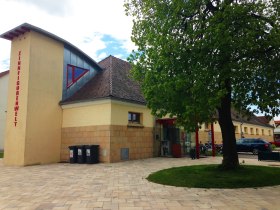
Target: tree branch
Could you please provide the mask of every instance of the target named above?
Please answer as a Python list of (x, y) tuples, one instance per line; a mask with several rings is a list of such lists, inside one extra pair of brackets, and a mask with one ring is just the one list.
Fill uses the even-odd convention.
[(219, 10), (217, 6), (216, 8), (212, 3), (211, 0), (209, 0), (207, 4), (206, 3), (206, 8), (204, 12), (208, 11), (206, 10), (213, 12), (213, 13)]
[(253, 13), (250, 13), (251, 16), (255, 18), (263, 20), (267, 22), (273, 27), (275, 26), (275, 23), (267, 18), (263, 16)]

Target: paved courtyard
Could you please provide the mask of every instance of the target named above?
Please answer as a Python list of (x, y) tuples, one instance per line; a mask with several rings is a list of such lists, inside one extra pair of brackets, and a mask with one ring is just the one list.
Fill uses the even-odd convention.
[[(263, 210), (270, 209), (280, 210), (280, 186), (251, 189), (206, 189), (184, 188), (165, 186), (148, 182), (145, 178), (152, 172), (162, 169), (178, 166), (211, 163), (221, 163), (221, 157), (214, 158), (210, 157), (197, 160), (192, 160), (188, 158), (155, 158), (110, 164), (96, 164), (92, 165), (74, 164), (56, 164), (22, 167), (8, 167), (4, 166), (0, 158), (0, 209), (51, 209), (55, 210), (74, 209), (101, 209), (124, 210), (171, 210), (214, 209), (219, 210), (232, 209), (237, 210), (242, 209), (246, 210), (257, 209)], [(259, 162), (253, 159), (244, 159), (246, 164), (250, 164), (273, 165), (275, 168), (280, 166), (280, 162)]]

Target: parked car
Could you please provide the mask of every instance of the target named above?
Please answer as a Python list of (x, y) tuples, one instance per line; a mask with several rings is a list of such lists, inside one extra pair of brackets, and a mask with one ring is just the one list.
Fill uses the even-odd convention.
[(258, 154), (259, 151), (267, 151), (271, 152), (272, 150), (271, 144), (267, 141), (263, 139), (257, 138), (243, 138), (241, 139), (240, 139), (236, 142), (237, 152), (251, 152), (255, 155)]
[(280, 147), (280, 139), (279, 139), (277, 140), (276, 140), (272, 142), (269, 142), (272, 144), (276, 146), (276, 147)]

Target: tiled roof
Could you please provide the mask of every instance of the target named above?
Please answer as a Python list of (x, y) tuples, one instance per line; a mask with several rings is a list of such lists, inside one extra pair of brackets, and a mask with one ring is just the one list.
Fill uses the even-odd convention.
[(109, 56), (97, 64), (103, 69), (78, 91), (74, 95), (67, 99), (60, 104), (65, 104), (81, 102), (88, 101), (105, 98), (111, 98), (119, 100), (132, 102), (137, 103), (144, 104), (146, 103), (140, 89), (140, 85), (138, 84), (130, 78), (129, 74), (131, 67), (129, 63), (113, 56)]
[(267, 123), (268, 125), (269, 121), (267, 118), (268, 117), (262, 116), (257, 116), (258, 120), (263, 123)]
[(9, 74), (9, 70), (2, 72), (0, 72), (0, 78), (8, 74)]
[(260, 118), (256, 116), (252, 113), (251, 115), (239, 113), (240, 112), (234, 111), (232, 108), (231, 112), (231, 116), (233, 121), (239, 121), (237, 122), (252, 124), (267, 127), (273, 128), (273, 126), (269, 124), (269, 120), (268, 122), (266, 118), (266, 123), (263, 118)]

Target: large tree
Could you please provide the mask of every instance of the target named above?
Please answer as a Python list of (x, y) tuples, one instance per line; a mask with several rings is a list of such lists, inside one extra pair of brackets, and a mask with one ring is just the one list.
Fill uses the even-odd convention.
[(200, 124), (204, 122), (211, 122), (214, 116), (218, 113), (218, 121), (222, 130), (223, 144), (223, 160), (222, 164), (225, 168), (232, 169), (236, 168), (239, 164), (236, 148), (235, 132), (231, 117), (231, 111), (233, 107), (238, 110), (247, 111), (254, 104), (256, 108), (252, 111), (261, 111), (271, 115), (279, 114), (280, 78), (280, 0), (142, 0), (126, 0), (125, 5), (127, 14), (133, 17), (132, 40), (139, 49), (130, 56), (133, 67), (133, 75), (141, 84), (148, 106), (156, 116), (160, 117), (169, 114), (177, 117), (177, 121), (188, 129), (193, 130)]

